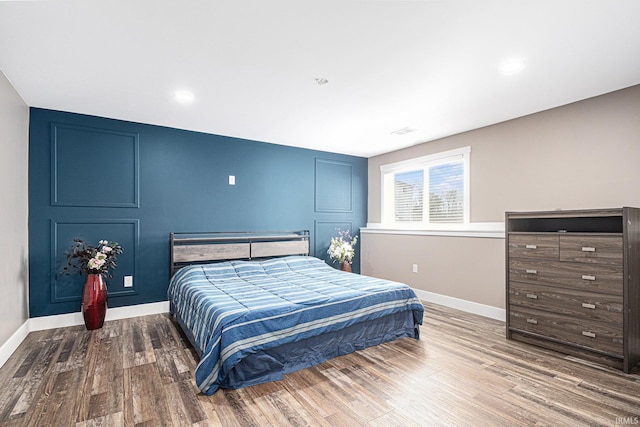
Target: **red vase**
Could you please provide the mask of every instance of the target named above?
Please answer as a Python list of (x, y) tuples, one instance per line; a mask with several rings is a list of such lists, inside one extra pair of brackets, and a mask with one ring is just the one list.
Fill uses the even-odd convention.
[(347, 272), (352, 272), (351, 265), (348, 261), (343, 261), (342, 265), (341, 266), (341, 270)]
[(107, 303), (107, 290), (102, 274), (88, 274), (84, 286), (82, 298), (82, 311), (86, 328), (89, 330), (99, 329), (103, 326), (106, 313)]

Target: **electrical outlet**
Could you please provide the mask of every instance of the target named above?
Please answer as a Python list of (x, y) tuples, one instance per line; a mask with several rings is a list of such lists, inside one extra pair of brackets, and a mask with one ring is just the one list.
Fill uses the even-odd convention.
[(418, 266), (417, 264), (413, 264), (412, 268), (412, 272), (415, 273), (419, 272), (418, 271)]
[(123, 286), (126, 288), (133, 287), (133, 277), (131, 276), (124, 276), (124, 282)]

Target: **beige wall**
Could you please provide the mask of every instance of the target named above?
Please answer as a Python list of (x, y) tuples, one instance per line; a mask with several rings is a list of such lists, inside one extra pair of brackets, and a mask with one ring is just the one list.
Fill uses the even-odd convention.
[[(503, 222), (505, 211), (599, 208), (626, 206), (640, 206), (640, 85), (543, 112), (375, 157), (369, 159), (368, 223), (380, 222), (380, 165), (465, 146), (471, 146), (471, 205), (470, 214), (472, 222)], [(404, 281), (419, 289), (489, 305), (504, 309), (504, 241), (500, 239), (362, 234), (362, 273)], [(418, 275), (410, 272), (413, 263), (420, 265)], [(404, 256), (390, 255), (399, 250)]]
[(0, 70), (0, 197), (2, 204), (0, 216), (0, 269), (2, 276), (0, 283), (0, 312), (2, 316), (0, 323), (0, 346), (4, 344), (28, 318), (28, 131), (29, 111), (27, 106)]
[[(504, 308), (505, 291), (504, 284), (504, 239), (448, 237), (438, 236), (411, 236), (361, 233), (361, 270), (363, 274), (406, 283), (413, 288), (500, 308)], [(412, 273), (412, 264), (418, 264), (418, 273)]]

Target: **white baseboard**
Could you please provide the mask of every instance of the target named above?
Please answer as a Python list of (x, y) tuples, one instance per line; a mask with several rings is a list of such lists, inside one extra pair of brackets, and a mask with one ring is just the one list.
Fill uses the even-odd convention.
[(475, 314), (504, 322), (506, 321), (506, 310), (500, 308), (464, 300), (448, 296), (418, 289), (413, 289), (419, 298), (437, 304)]
[[(28, 319), (5, 343), (0, 346), (0, 366), (1, 368), (30, 332), (85, 324), (81, 312), (76, 312), (67, 314), (38, 317)], [(108, 321), (169, 312), (169, 301), (159, 302), (121, 307), (109, 308), (106, 314), (105, 321)]]
[(1, 368), (4, 364), (18, 347), (27, 336), (29, 332), (28, 323), (27, 319), (18, 329), (0, 348), (0, 366)]
[(169, 301), (161, 301), (163, 302), (150, 303), (123, 307), (111, 308), (107, 311), (105, 321), (116, 320), (141, 316), (151, 315), (155, 314), (168, 313), (170, 309), (170, 305)]
[[(169, 301), (163, 301), (154, 303), (142, 304), (122, 307), (108, 308), (105, 319), (105, 321), (109, 321), (135, 317), (169, 312)], [(81, 312), (31, 318), (28, 320), (29, 324), (29, 331), (35, 331), (80, 325), (84, 324), (83, 316)]]

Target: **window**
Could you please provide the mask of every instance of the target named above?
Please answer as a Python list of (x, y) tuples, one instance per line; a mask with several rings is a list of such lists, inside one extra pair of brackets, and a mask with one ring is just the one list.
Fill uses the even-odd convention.
[(454, 224), (467, 224), (469, 220), (469, 171), (470, 147), (463, 148), (391, 164), (381, 166), (382, 182), (382, 221), (385, 226), (404, 228), (440, 228)]

